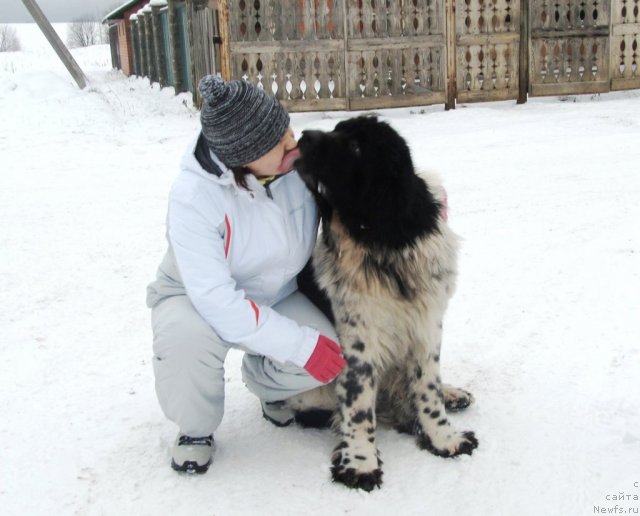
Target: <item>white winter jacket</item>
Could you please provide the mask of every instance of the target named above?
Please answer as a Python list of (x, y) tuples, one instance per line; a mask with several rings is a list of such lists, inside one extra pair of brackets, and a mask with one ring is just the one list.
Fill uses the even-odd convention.
[(196, 157), (197, 137), (182, 159), (181, 170), (170, 191), (167, 224), (168, 251), (158, 271), (156, 280), (148, 286), (147, 303), (151, 308), (168, 296), (186, 294), (200, 314), (223, 340), (255, 353), (267, 356), (281, 363), (289, 362), (302, 367), (313, 352), (319, 335), (318, 331), (280, 315), (269, 307), (297, 290), (296, 276), (310, 257), (317, 236), (318, 216), (314, 200), (295, 170), (264, 187), (252, 174), (247, 176), (248, 190), (236, 185), (232, 172), (207, 150), (219, 176), (204, 169)]

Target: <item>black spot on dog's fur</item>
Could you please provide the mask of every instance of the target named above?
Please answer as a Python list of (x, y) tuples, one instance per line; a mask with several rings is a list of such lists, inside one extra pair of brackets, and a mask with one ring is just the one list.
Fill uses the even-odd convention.
[(363, 384), (365, 379), (369, 379), (371, 383), (373, 380), (373, 367), (369, 363), (361, 361), (356, 357), (351, 356), (347, 358), (347, 363), (346, 374), (343, 374), (341, 385), (346, 391), (346, 398), (344, 402), (349, 408), (363, 391)]
[(344, 401), (347, 407), (351, 407), (356, 400), (363, 391), (363, 386), (357, 379), (351, 378), (351, 380), (347, 374), (347, 380), (340, 383), (344, 388), (346, 392), (346, 397)]
[(365, 347), (364, 343), (360, 341), (358, 341), (352, 345), (352, 348), (357, 351), (362, 352), (364, 351)]
[(407, 301), (412, 301), (416, 295), (416, 291), (409, 286), (409, 280), (405, 276), (404, 271), (399, 270), (397, 264), (391, 259), (386, 257), (384, 253), (375, 248), (373, 253), (366, 255), (362, 264), (365, 275), (370, 281), (376, 281), (385, 286), (393, 294)]
[(351, 419), (354, 423), (358, 424), (361, 423), (366, 420), (370, 422), (374, 421), (373, 420), (373, 416), (372, 411), (373, 410), (370, 409), (366, 410), (360, 410), (354, 414), (352, 418)]
[(373, 369), (372, 365), (367, 362), (363, 362), (363, 361), (356, 357), (350, 356), (352, 357), (347, 357), (347, 363), (349, 370), (362, 377), (371, 377), (373, 373)]
[(308, 410), (297, 412), (295, 415), (295, 421), (301, 426), (305, 428), (319, 428), (317, 429), (328, 428), (331, 426), (331, 420), (334, 412), (331, 410), (314, 409), (312, 410)]

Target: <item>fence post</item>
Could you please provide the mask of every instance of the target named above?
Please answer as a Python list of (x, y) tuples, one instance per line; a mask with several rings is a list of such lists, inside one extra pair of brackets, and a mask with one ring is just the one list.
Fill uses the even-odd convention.
[(227, 80), (231, 80), (231, 60), (230, 37), (231, 33), (230, 26), (230, 21), (229, 0), (220, 0), (219, 5), (219, 32), (221, 40), (220, 47), (220, 71), (223, 79)]
[(349, 36), (349, 22), (348, 18), (349, 14), (348, 0), (343, 0), (343, 26), (344, 48), (344, 62), (345, 82), (344, 80), (346, 110), (351, 111), (351, 106), (350, 102), (351, 98), (350, 91), (350, 70), (348, 46)]
[(145, 19), (141, 9), (137, 11), (138, 31), (138, 37), (140, 50), (141, 60), (141, 72), (140, 77), (148, 77), (149, 73), (148, 64), (148, 57), (146, 45), (146, 28)]
[(195, 60), (196, 58), (195, 53), (193, 23), (193, 18), (195, 10), (194, 4), (194, 0), (186, 0), (186, 10), (188, 30), (189, 49), (191, 57), (190, 61), (191, 65), (189, 72), (191, 77), (192, 89), (192, 97), (194, 106), (200, 108), (200, 99), (198, 95), (198, 86), (200, 78), (195, 76)]
[(153, 37), (154, 51), (157, 58), (157, 77), (161, 87), (167, 87), (166, 66), (166, 54), (165, 56), (162, 34), (162, 29), (160, 21), (160, 9), (168, 5), (167, 4), (166, 0), (151, 0), (150, 4), (152, 11)]
[(526, 103), (529, 86), (529, 43), (530, 45), (529, 30), (530, 25), (529, 20), (529, 0), (521, 0), (520, 5), (521, 16), (520, 27), (519, 64), (519, 92), (517, 104), (521, 104)]
[(615, 0), (610, 0), (609, 19), (609, 33), (608, 37), (609, 47), (609, 69), (607, 70), (607, 74), (609, 78), (609, 90), (614, 92), (613, 85), (614, 81), (613, 66), (617, 66), (617, 56), (614, 57), (614, 18)]
[(136, 38), (137, 28), (137, 16), (134, 12), (129, 18), (130, 22), (130, 27), (131, 47), (133, 66), (133, 71), (136, 76), (139, 76), (139, 66), (138, 59)]
[(445, 25), (446, 35), (447, 67), (447, 85), (445, 110), (455, 109), (456, 98), (457, 94), (456, 63), (456, 21), (455, 0), (446, 0), (446, 21)]
[(185, 87), (182, 77), (183, 72), (182, 71), (183, 64), (181, 60), (180, 43), (178, 24), (178, 19), (176, 9), (176, 0), (168, 0), (168, 19), (170, 44), (172, 48), (172, 63), (176, 94), (183, 92)]
[(152, 8), (148, 5), (143, 8), (143, 13), (145, 21), (146, 35), (146, 44), (148, 55), (149, 76), (150, 82), (158, 82), (154, 45), (154, 40), (152, 16)]

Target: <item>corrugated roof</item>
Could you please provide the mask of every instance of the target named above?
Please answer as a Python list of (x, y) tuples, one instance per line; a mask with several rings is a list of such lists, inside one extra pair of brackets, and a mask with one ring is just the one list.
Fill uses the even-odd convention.
[(114, 10), (103, 18), (102, 23), (104, 23), (110, 20), (115, 19), (121, 18), (124, 12), (137, 5), (137, 4), (141, 4), (146, 3), (146, 0), (130, 0)]

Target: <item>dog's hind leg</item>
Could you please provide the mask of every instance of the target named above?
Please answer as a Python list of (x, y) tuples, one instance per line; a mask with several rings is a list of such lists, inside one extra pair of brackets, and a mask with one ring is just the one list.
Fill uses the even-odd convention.
[(375, 443), (375, 430), (376, 420), (375, 409), (377, 386), (375, 379), (374, 366), (368, 362), (361, 356), (347, 356), (347, 364), (337, 381), (336, 388), (339, 404), (337, 416), (337, 431), (340, 441), (334, 450), (332, 456), (332, 474), (334, 481), (340, 482), (349, 487), (370, 491), (382, 483), (381, 463)]
[(335, 384), (331, 383), (297, 395), (287, 400), (287, 405), (294, 413), (295, 421), (300, 425), (307, 428), (329, 428), (334, 414), (337, 408), (337, 402), (334, 385)]
[(442, 389), (446, 411), (449, 413), (463, 410), (470, 406), (476, 400), (470, 392), (447, 384), (443, 384)]
[(426, 334), (431, 336), (436, 345), (431, 347), (416, 346), (416, 355), (413, 364), (413, 371), (408, 371), (411, 389), (411, 393), (414, 398), (417, 419), (415, 432), (417, 436), (419, 446), (439, 456), (450, 457), (462, 454), (470, 454), (479, 444), (473, 432), (460, 432), (455, 430), (450, 423), (446, 414), (444, 396), (440, 377), (439, 356), (442, 329), (440, 323)]

